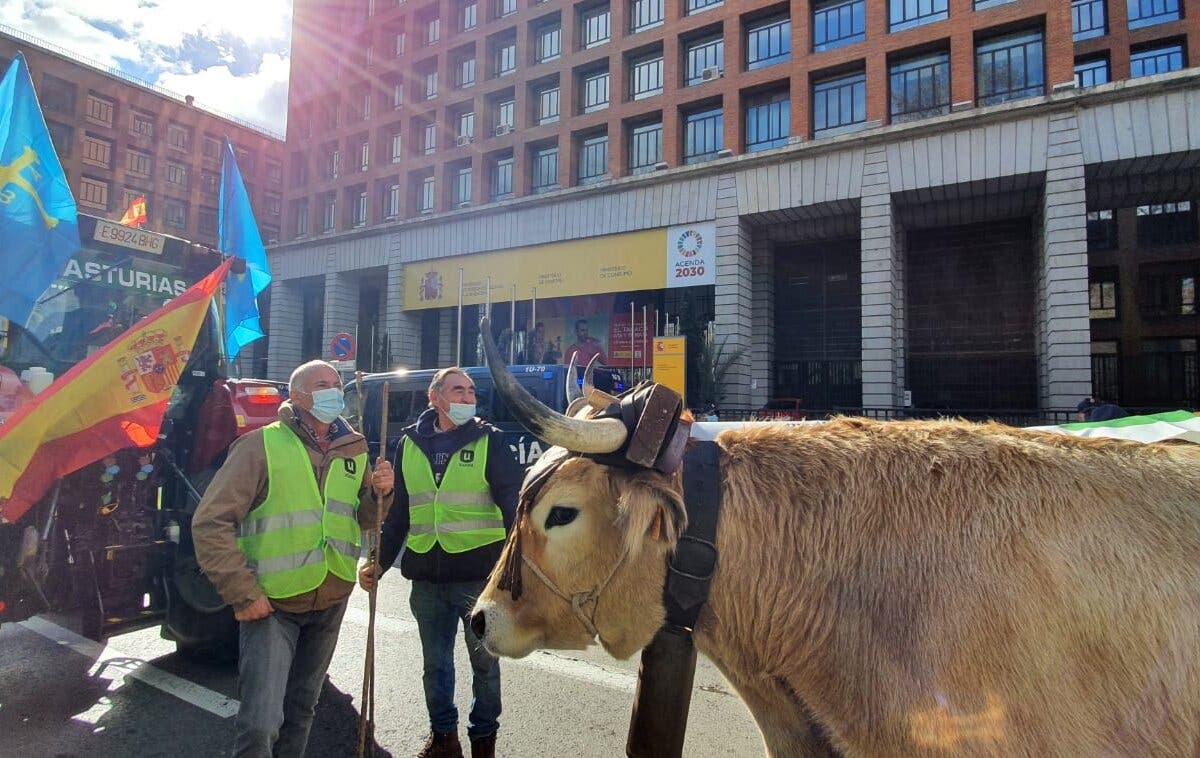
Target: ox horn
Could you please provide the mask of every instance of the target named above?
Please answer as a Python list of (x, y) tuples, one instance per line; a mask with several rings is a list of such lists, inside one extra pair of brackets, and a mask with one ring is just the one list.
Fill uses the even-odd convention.
[(584, 374), (583, 385), (583, 393), (592, 407), (597, 410), (604, 410), (612, 404), (621, 402), (616, 397), (594, 387), (594, 371), (598, 363), (598, 353), (589, 362)]
[(577, 419), (555, 412), (537, 400), (507, 371), (490, 332), (490, 320), (486, 317), (480, 321), (486, 358), (495, 389), (515, 418), (536, 436), (549, 443), (574, 452), (600, 454), (613, 452), (623, 446), (628, 432), (620, 419)]
[(583, 397), (583, 393), (580, 389), (578, 382), (577, 369), (576, 365), (577, 351), (572, 351), (570, 363), (565, 378), (565, 394), (568, 408), (574, 401)]

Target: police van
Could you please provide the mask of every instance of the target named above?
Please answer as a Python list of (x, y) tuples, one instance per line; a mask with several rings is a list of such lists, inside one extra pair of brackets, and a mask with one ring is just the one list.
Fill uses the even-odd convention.
[[(346, 382), (346, 417), (365, 434), (370, 445), (372, 461), (379, 453), (382, 385), (389, 383), (388, 418), (388, 452), (394, 451), (402, 428), (411, 424), (428, 406), (428, 388), (436, 369), (407, 371), (403, 370), (365, 375), (363, 381), (362, 427), (358, 417), (359, 408), (358, 391), (352, 379)], [(549, 446), (530, 433), (513, 418), (501, 398), (494, 392), (492, 380), (487, 367), (464, 367), (465, 372), (475, 384), (477, 416), (501, 429), (512, 453), (522, 467), (527, 468), (535, 462)], [(570, 367), (562, 365), (513, 365), (507, 369), (527, 391), (542, 403), (559, 412), (564, 412), (566, 405), (566, 377)], [(596, 388), (615, 395), (627, 389), (621, 373), (611, 369), (598, 368), (594, 370), (593, 383)], [(583, 368), (577, 367), (574, 380), (578, 387), (582, 385)]]

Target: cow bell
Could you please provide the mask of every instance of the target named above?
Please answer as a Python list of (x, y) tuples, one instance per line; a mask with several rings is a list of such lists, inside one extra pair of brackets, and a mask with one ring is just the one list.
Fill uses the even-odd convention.
[(642, 653), (637, 688), (625, 753), (631, 758), (677, 758), (682, 757), (697, 656), (691, 631), (679, 627), (663, 626)]

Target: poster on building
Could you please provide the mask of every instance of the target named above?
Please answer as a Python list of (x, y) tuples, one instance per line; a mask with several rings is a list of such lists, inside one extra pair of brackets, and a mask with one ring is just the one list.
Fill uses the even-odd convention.
[(716, 224), (712, 222), (701, 223), (668, 227), (667, 233), (666, 288), (672, 288), (716, 284)]
[(686, 408), (686, 337), (658, 337), (653, 340), (653, 351), (652, 360), (654, 381), (677, 391), (684, 400), (684, 404)]
[(610, 365), (616, 367), (639, 367), (649, 364), (648, 353), (657, 322), (657, 310), (649, 309), (643, 319), (643, 310), (637, 307), (633, 315), (631, 328), (631, 315), (628, 311), (610, 316), (608, 337)]

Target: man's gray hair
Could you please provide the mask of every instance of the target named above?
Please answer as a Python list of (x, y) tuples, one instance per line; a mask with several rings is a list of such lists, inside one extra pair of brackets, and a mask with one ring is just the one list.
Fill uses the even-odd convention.
[(337, 373), (336, 368), (329, 363), (320, 359), (309, 361), (297, 367), (292, 373), (289, 379), (289, 394), (295, 392), (309, 375), (320, 368), (325, 368)]
[(428, 388), (429, 392), (439, 392), (445, 381), (446, 377), (452, 374), (458, 374), (470, 380), (469, 376), (463, 368), (456, 366), (452, 366), (438, 370), (434, 375)]

